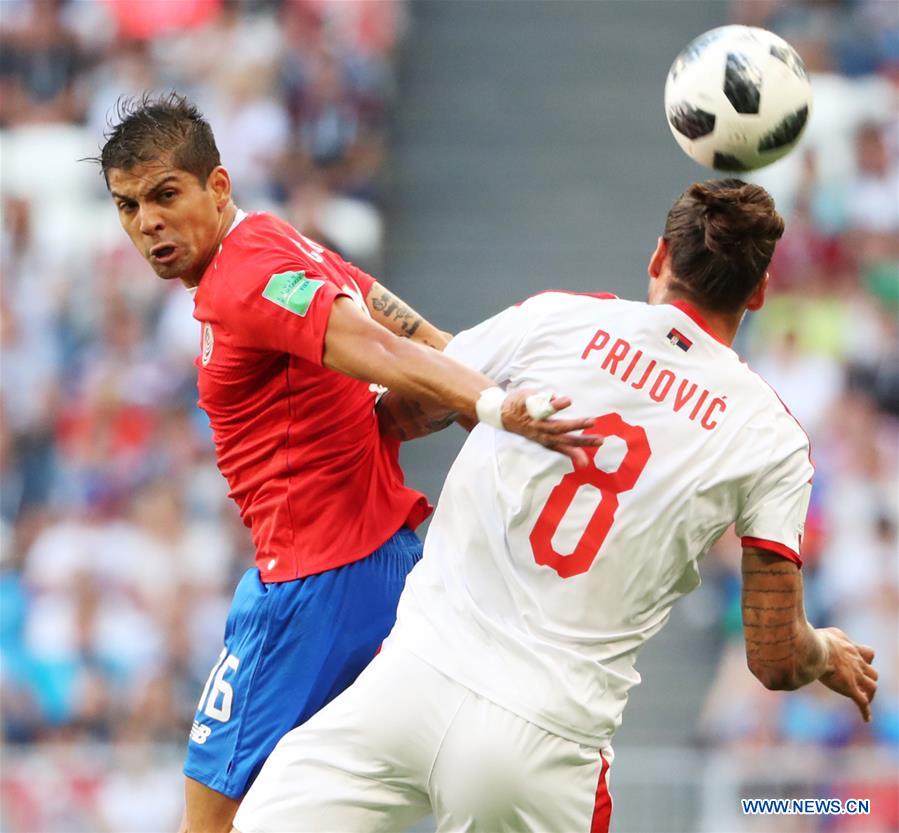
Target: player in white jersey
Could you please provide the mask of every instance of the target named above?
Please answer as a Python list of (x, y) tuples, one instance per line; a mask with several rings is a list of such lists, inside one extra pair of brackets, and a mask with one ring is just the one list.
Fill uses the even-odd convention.
[[(838, 629), (812, 629), (805, 618), (799, 569), (801, 540), (813, 473), (807, 436), (772, 391), (730, 347), (746, 309), (758, 309), (764, 301), (768, 264), (784, 225), (765, 190), (731, 179), (694, 185), (675, 202), (650, 264), (649, 303), (551, 292), (536, 296), (455, 337), (446, 351), (509, 387), (571, 390), (580, 415), (597, 417), (591, 431), (606, 437), (586, 469), (483, 424), (473, 430), (446, 479), (420, 565), (411, 573), (400, 601), (398, 622), (380, 655), (349, 690), (278, 744), (234, 822), (241, 833), (292, 831), (397, 831), (433, 811), (440, 831), (597, 833), (607, 830), (612, 806), (606, 787), (612, 736), (620, 724), (629, 689), (640, 681), (634, 666), (639, 648), (665, 624), (674, 601), (699, 585), (699, 561), (732, 523), (743, 542), (743, 614), (749, 667), (768, 688), (793, 689), (816, 680), (853, 699), (868, 721), (877, 678), (871, 648), (855, 645)], [(386, 396), (384, 422), (406, 436), (421, 434), (435, 410)]]

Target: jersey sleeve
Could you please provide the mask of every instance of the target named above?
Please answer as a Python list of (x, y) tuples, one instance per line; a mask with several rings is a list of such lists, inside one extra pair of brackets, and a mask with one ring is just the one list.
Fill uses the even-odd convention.
[(353, 264), (345, 261), (344, 266), (345, 271), (354, 281), (359, 288), (361, 292), (363, 300), (367, 297), (372, 287), (376, 281), (376, 279)]
[[(357, 288), (361, 295), (361, 300), (364, 301), (376, 281), (376, 279), (352, 263), (346, 260), (337, 253), (328, 249), (321, 248), (321, 254), (325, 257), (328, 267), (341, 277), (345, 286), (352, 294)], [(346, 284), (354, 284), (352, 286)]]
[(347, 293), (325, 277), (307, 269), (288, 269), (265, 276), (246, 291), (237, 295), (229, 306), (228, 327), (242, 343), (251, 348), (289, 353), (321, 366), (324, 348), (324, 341), (331, 309), (336, 298)]
[(492, 378), (499, 384), (507, 383), (511, 377), (510, 371), (516, 355), (530, 328), (531, 322), (528, 312), (519, 305), (505, 310), (477, 325), (456, 335), (444, 350), (446, 354), (466, 365)]
[(808, 446), (805, 442), (763, 473), (752, 485), (736, 525), (736, 531), (744, 547), (755, 547), (777, 553), (801, 565), (800, 547), (811, 494), (811, 480), (813, 469), (808, 454)]

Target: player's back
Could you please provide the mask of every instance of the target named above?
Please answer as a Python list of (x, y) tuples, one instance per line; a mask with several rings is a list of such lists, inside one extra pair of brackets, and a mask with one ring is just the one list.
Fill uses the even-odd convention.
[(448, 352), (514, 387), (561, 390), (572, 397), (571, 416), (596, 415), (595, 431), (607, 438), (588, 469), (576, 472), (566, 457), (532, 447), (515, 436), (479, 425), (472, 433), (449, 474), (426, 543), (424, 563), (411, 576), (401, 604), (397, 638), (452, 677), (550, 730), (586, 743), (604, 743), (618, 725), (628, 689), (640, 679), (633, 667), (637, 649), (665, 623), (674, 600), (699, 585), (698, 562), (715, 540), (736, 520), (739, 533), (789, 555), (797, 552), (811, 472), (805, 435), (768, 387), (685, 306), (649, 305), (610, 298), (544, 293), (458, 337)]

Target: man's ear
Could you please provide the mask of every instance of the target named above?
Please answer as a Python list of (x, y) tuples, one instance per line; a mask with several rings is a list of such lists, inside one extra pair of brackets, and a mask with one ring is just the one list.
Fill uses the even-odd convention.
[(647, 270), (648, 274), (651, 279), (655, 279), (660, 276), (665, 259), (668, 254), (668, 245), (666, 240), (660, 236), (657, 240), (657, 245), (651, 256)]
[(757, 286), (748, 300), (747, 305), (747, 309), (751, 311), (757, 311), (764, 305), (769, 281), (769, 274), (767, 271)]
[(207, 180), (207, 189), (211, 190), (215, 199), (218, 208), (222, 212), (227, 206), (231, 200), (232, 187), (229, 173), (223, 166), (219, 165), (214, 168)]

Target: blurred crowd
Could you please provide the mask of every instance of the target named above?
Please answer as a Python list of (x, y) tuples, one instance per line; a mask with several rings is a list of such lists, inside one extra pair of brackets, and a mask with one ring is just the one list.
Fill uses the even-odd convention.
[(740, 618), (740, 546), (732, 534), (720, 542), (705, 563), (705, 579), (715, 581), (725, 645), (715, 681), (704, 709), (699, 735), (705, 744), (740, 750), (776, 745), (845, 752), (851, 748), (869, 748), (872, 758), (887, 753), (878, 784), (850, 783), (824, 785), (827, 797), (872, 796), (874, 811), (870, 817), (834, 821), (828, 830), (899, 830), (899, 490), (899, 74), (899, 4), (872, 2), (842, 3), (735, 2), (735, 20), (773, 29), (797, 45), (813, 73), (815, 115), (798, 152), (754, 177), (773, 193), (788, 227), (772, 261), (769, 303), (749, 322), (739, 352), (775, 389), (809, 434), (815, 472), (812, 501), (803, 541), (805, 602), (812, 624), (840, 627), (858, 642), (874, 646), (880, 679), (872, 724), (863, 724), (853, 703), (816, 685), (788, 695), (764, 691), (746, 669)]
[[(177, 89), (197, 100), (212, 123), (241, 208), (273, 208), (306, 233), (377, 273), (383, 238), (378, 186), (385, 158), (385, 123), (391, 107), (393, 57), (405, 23), (403, 0), (180, 0), (176, 3), (4, 0), (0, 41), (0, 140), (3, 144), (0, 449), (0, 724), (7, 749), (48, 743), (39, 777), (7, 751), (0, 787), (5, 830), (158, 830), (173, 827), (180, 811), (178, 761), (192, 714), (183, 704), (197, 698), (220, 647), (222, 624), (236, 579), (252, 562), (251, 546), (215, 466), (206, 418), (196, 409), (195, 367), (199, 336), (187, 292), (154, 279), (119, 227), (96, 167), (76, 159), (95, 156), (118, 95)], [(881, 683), (872, 726), (861, 725), (850, 704), (816, 687), (788, 696), (767, 693), (746, 671), (740, 635), (738, 543), (728, 537), (708, 557), (705, 578), (716, 586), (726, 648), (699, 727), (704, 743), (734, 748), (770, 744), (895, 747), (899, 739), (899, 564), (897, 560), (897, 471), (899, 467), (899, 117), (899, 24), (895, 4), (749, 0), (732, 4), (734, 20), (772, 28), (795, 43), (814, 73), (815, 115), (801, 149), (757, 178), (773, 192), (789, 224), (772, 266), (772, 295), (737, 347), (753, 367), (770, 381), (810, 434), (817, 475), (804, 546), (807, 603), (813, 623), (836, 625), (877, 649)], [(95, 744), (94, 767), (71, 766), (76, 745)]]
[[(0, 139), (3, 143), (0, 446), (0, 702), (5, 766), (0, 784), (3, 830), (174, 830), (180, 811), (180, 756), (190, 726), (191, 708), (221, 647), (223, 622), (236, 579), (253, 561), (251, 544), (216, 469), (207, 421), (195, 406), (199, 330), (184, 288), (156, 280), (122, 233), (97, 166), (81, 159), (96, 156), (119, 96), (175, 89), (196, 100), (211, 123), (240, 208), (271, 209), (366, 269), (378, 271), (382, 231), (378, 189), (392, 89), (393, 56), (405, 22), (402, 0), (204, 0), (104, 2), (41, 0), (3, 0), (0, 39)], [(39, 743), (54, 751), (41, 762), (41, 777), (15, 764), (15, 750)], [(177, 753), (168, 766), (136, 752), (142, 742), (171, 743)], [(73, 769), (65, 750), (98, 743), (94, 767)], [(165, 789), (145, 790), (152, 779), (170, 779)]]

